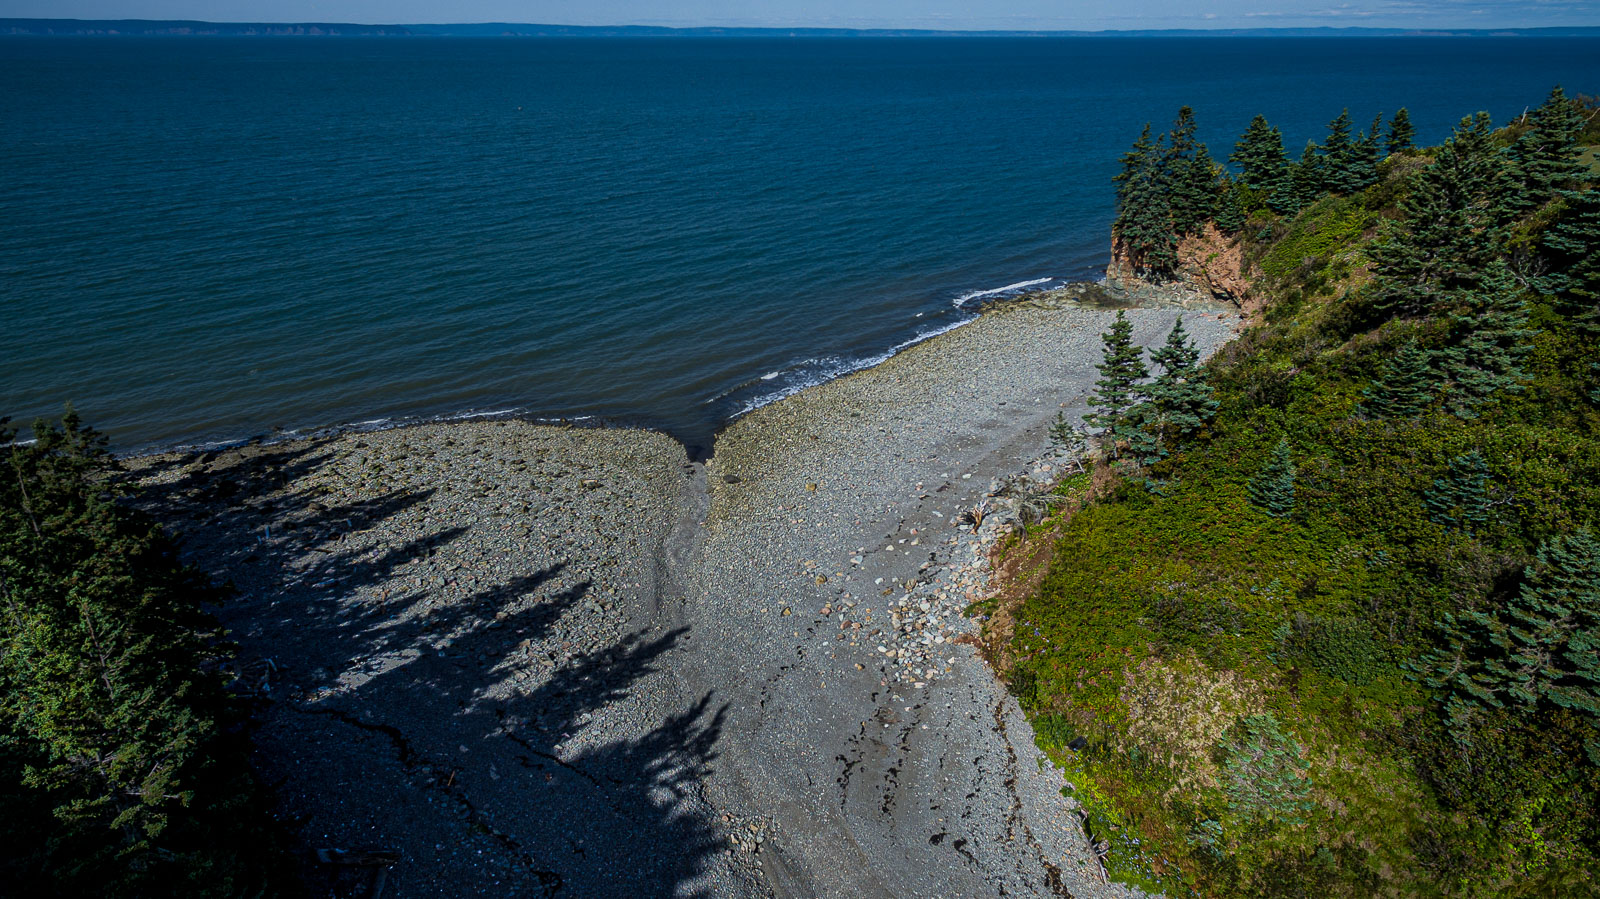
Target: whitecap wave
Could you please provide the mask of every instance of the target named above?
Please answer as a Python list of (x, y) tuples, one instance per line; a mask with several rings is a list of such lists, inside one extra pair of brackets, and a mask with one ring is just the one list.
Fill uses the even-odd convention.
[[(801, 360), (774, 374), (789, 380), (779, 389), (760, 394), (744, 402), (731, 417), (737, 418), (762, 407), (837, 378), (881, 364), (906, 349), (976, 320), (973, 316), (920, 332), (913, 337), (894, 345), (884, 352), (869, 356), (848, 358), (839, 356), (818, 357)], [(762, 380), (776, 380), (763, 376)]]
[(1002, 287), (971, 291), (952, 299), (952, 305), (957, 308), (961, 308), (971, 301), (987, 297), (997, 296), (1050, 282), (1056, 280), (1052, 275), (1008, 285)]

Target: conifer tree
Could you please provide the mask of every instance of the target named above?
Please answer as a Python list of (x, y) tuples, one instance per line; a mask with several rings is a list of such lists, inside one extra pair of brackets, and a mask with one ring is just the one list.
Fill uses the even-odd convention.
[(1487, 462), (1480, 453), (1475, 450), (1449, 460), (1449, 473), (1444, 477), (1435, 479), (1432, 486), (1424, 495), (1424, 502), (1431, 520), (1449, 530), (1471, 534), (1487, 522), (1490, 505), (1487, 489), (1489, 474)]
[(1452, 294), (1460, 299), (1449, 316), (1451, 341), (1433, 350), (1431, 364), (1446, 388), (1444, 408), (1462, 418), (1473, 418), (1477, 407), (1501, 391), (1517, 392), (1522, 390), (1523, 373), (1521, 363), (1529, 351), (1533, 331), (1528, 328), (1528, 312), (1519, 290), (1504, 262), (1496, 261), (1489, 266), (1481, 285), (1459, 289)]
[(1151, 140), (1150, 127), (1147, 123), (1141, 136), (1122, 158), (1122, 170), (1114, 179), (1117, 185), (1117, 214), (1113, 227), (1115, 240), (1141, 274), (1169, 275), (1177, 265), (1176, 248), (1168, 190), (1162, 168), (1163, 153), (1161, 140)]
[(1541, 248), (1549, 264), (1548, 272), (1540, 281), (1540, 289), (1559, 298), (1561, 310), (1581, 329), (1600, 332), (1600, 190), (1591, 189), (1586, 191), (1562, 191), (1564, 207), (1561, 217), (1542, 235)]
[(1289, 165), (1279, 130), (1268, 125), (1264, 116), (1256, 115), (1236, 144), (1228, 159), (1241, 168), (1240, 181), (1252, 189), (1261, 191), (1269, 196), (1280, 190), (1287, 175)]
[(1359, 411), (1370, 416), (1386, 418), (1411, 418), (1421, 413), (1431, 402), (1436, 389), (1431, 354), (1411, 339), (1389, 361), (1380, 380), (1366, 391)]
[(1360, 189), (1360, 167), (1356, 145), (1351, 138), (1352, 123), (1348, 107), (1329, 124), (1329, 134), (1321, 150), (1323, 178), (1321, 188), (1338, 193), (1348, 194)]
[(1354, 190), (1362, 190), (1378, 182), (1378, 165), (1381, 159), (1379, 147), (1381, 120), (1380, 116), (1373, 121), (1370, 132), (1362, 132), (1354, 144), (1354, 160), (1353, 164)]
[(1151, 124), (1146, 122), (1140, 136), (1129, 150), (1122, 155), (1120, 172), (1112, 178), (1115, 188), (1118, 205), (1119, 215), (1126, 210), (1140, 177), (1146, 174), (1151, 165), (1151, 161), (1156, 152), (1156, 144), (1151, 135)]
[(1143, 359), (1143, 349), (1132, 342), (1132, 328), (1123, 311), (1119, 310), (1110, 330), (1102, 335), (1103, 347), (1103, 361), (1097, 367), (1102, 377), (1096, 382), (1097, 391), (1088, 398), (1088, 404), (1094, 411), (1085, 417), (1085, 422), (1102, 429), (1102, 440), (1114, 458), (1119, 454), (1117, 442), (1127, 437), (1131, 430), (1127, 421), (1129, 412), (1143, 399), (1138, 385), (1148, 377), (1148, 371)]
[(1502, 678), (1509, 695), (1528, 705), (1543, 697), (1558, 705), (1600, 718), (1600, 613), (1600, 545), (1587, 530), (1548, 541), (1537, 552), (1536, 563), (1527, 570), (1516, 602), (1506, 609), (1504, 629), (1496, 628), (1496, 644), (1506, 652), (1503, 660), (1489, 660), (1488, 671)]
[(1243, 229), (1248, 217), (1244, 202), (1244, 186), (1237, 181), (1227, 180), (1223, 184), (1219, 198), (1215, 221), (1219, 230), (1230, 235), (1239, 233)]
[(1407, 676), (1426, 684), (1442, 703), (1448, 730), (1459, 743), (1470, 743), (1473, 726), (1485, 710), (1503, 708), (1496, 679), (1487, 673), (1482, 663), (1483, 648), (1492, 645), (1486, 629), (1487, 617), (1465, 612), (1459, 616), (1446, 613), (1437, 624), (1440, 635), (1437, 648), (1406, 667), (1413, 673)]
[(1270, 713), (1243, 716), (1226, 731), (1219, 747), (1222, 751), (1222, 786), (1231, 811), (1249, 821), (1287, 825), (1297, 824), (1316, 805), (1311, 796), (1312, 785), (1300, 743), (1283, 730), (1277, 717)]
[(1137, 461), (1146, 465), (1165, 457), (1167, 447), (1179, 444), (1197, 434), (1214, 418), (1218, 404), (1198, 365), (1199, 351), (1193, 344), (1179, 316), (1162, 347), (1151, 353), (1151, 360), (1163, 370), (1143, 391), (1148, 400), (1137, 408), (1137, 432), (1130, 437), (1130, 448)]
[(1566, 97), (1560, 86), (1553, 89), (1546, 102), (1528, 116), (1528, 127), (1509, 150), (1519, 188), (1509, 196), (1519, 210), (1536, 209), (1555, 197), (1559, 189), (1575, 186), (1587, 172), (1580, 160), (1580, 148), (1577, 142), (1584, 126), (1584, 120), (1577, 103)]
[(1415, 130), (1410, 120), (1408, 109), (1401, 107), (1390, 120), (1386, 145), (1386, 150), (1391, 155), (1409, 150), (1414, 146)]
[(52, 812), (35, 833), (33, 872), (51, 882), (15, 888), (41, 895), (201, 895), (200, 881), (220, 875), (242, 885), (252, 876), (240, 859), (260, 837), (246, 833), (252, 787), (242, 756), (226, 762), (219, 748), (220, 729), (228, 717), (220, 678), (211, 673), (219, 627), (201, 608), (221, 595), (196, 571), (178, 562), (176, 548), (150, 519), (121, 504), (104, 440), (69, 409), (59, 428), (36, 423), (33, 444), (18, 445), (0, 420), (0, 583), (0, 715), (7, 739), (0, 751), (21, 781), (0, 784), (0, 796), (22, 796)]
[(1211, 421), (1217, 411), (1218, 405), (1198, 363), (1200, 353), (1191, 340), (1180, 314), (1169, 332), (1165, 344), (1151, 354), (1151, 360), (1163, 370), (1146, 391), (1152, 402), (1169, 420), (1178, 439), (1185, 438), (1198, 431)]
[(1511, 186), (1499, 154), (1494, 150), (1488, 115), (1483, 113), (1461, 121), (1455, 133), (1440, 149), (1434, 161), (1416, 177), (1413, 189), (1401, 204), (1402, 220), (1386, 224), (1379, 240), (1374, 242), (1369, 252), (1377, 267), (1372, 289), (1375, 305), (1388, 315), (1415, 315), (1437, 310), (1448, 293), (1482, 284), (1483, 274), (1503, 250), (1508, 212), (1503, 202)]
[(1296, 472), (1287, 438), (1280, 438), (1263, 466), (1248, 486), (1249, 497), (1254, 504), (1273, 517), (1284, 518), (1291, 514), (1295, 499), (1295, 486)]
[(1287, 177), (1281, 182), (1280, 188), (1269, 200), (1269, 205), (1280, 214), (1291, 216), (1315, 202), (1323, 194), (1326, 175), (1324, 158), (1315, 142), (1308, 141), (1298, 162), (1290, 166)]
[(1218, 168), (1211, 158), (1205, 145), (1196, 139), (1197, 128), (1191, 107), (1182, 106), (1168, 137), (1168, 146), (1162, 165), (1167, 180), (1173, 233), (1176, 237), (1196, 233), (1204, 223), (1213, 217), (1216, 201)]
[[(1467, 739), (1467, 728), (1479, 708), (1501, 708), (1510, 705), (1532, 711), (1544, 702), (1578, 712), (1600, 725), (1600, 545), (1589, 532), (1581, 530), (1573, 535), (1546, 540), (1539, 548), (1535, 563), (1527, 568), (1518, 595), (1503, 608), (1489, 612), (1471, 611), (1444, 620), (1446, 647), (1423, 660), (1427, 685), (1444, 693), (1447, 714), (1458, 739)], [(1600, 764), (1600, 740), (1591, 739), (1587, 747), (1591, 763)]]

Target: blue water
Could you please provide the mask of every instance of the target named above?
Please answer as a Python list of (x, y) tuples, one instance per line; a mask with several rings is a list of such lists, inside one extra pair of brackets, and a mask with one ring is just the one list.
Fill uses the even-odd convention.
[(955, 301), (984, 289), (1091, 277), (1104, 266), (1116, 160), (1147, 119), (1165, 127), (1181, 103), (1195, 106), (1203, 137), (1221, 157), (1255, 112), (1283, 128), (1292, 153), (1347, 105), (1359, 124), (1406, 104), (1425, 142), (1440, 140), (1461, 115), (1485, 108), (1500, 122), (1541, 101), (1552, 84), (1600, 92), (1600, 42), (1578, 39), (1388, 39), (736, 39), (678, 40), (313, 39), (4, 39), (0, 47), (0, 413), (24, 420), (71, 402), (124, 449), (199, 442), (343, 423), (497, 410), (646, 422), (700, 444), (732, 414), (970, 317)]

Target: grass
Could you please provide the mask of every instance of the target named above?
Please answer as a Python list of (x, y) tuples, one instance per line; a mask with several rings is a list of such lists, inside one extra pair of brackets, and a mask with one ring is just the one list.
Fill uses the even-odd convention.
[[(1542, 539), (1600, 521), (1600, 417), (1588, 364), (1600, 355), (1600, 338), (1572, 327), (1541, 297), (1531, 297), (1536, 328), (1519, 391), (1502, 393), (1471, 420), (1432, 411), (1411, 420), (1370, 420), (1357, 409), (1388, 358), (1409, 339), (1433, 339), (1427, 320), (1364, 324), (1360, 289), (1367, 277), (1365, 247), (1402, 197), (1413, 161), (1405, 160), (1363, 195), (1324, 198), (1290, 221), (1267, 223), (1245, 248), (1273, 301), (1262, 321), (1207, 364), (1222, 409), (1206, 435), (1147, 473), (1167, 485), (1156, 495), (1138, 478), (1077, 477), (1073, 514), (1029, 532), (1028, 541), (1053, 540), (1047, 563), (1010, 606), (1001, 667), (1096, 837), (1111, 843), (1106, 868), (1117, 880), (1176, 896), (1576, 896), (1600, 894), (1592, 872), (1600, 868), (1600, 771), (1583, 761), (1583, 741), (1594, 725), (1571, 713), (1495, 710), (1465, 747), (1445, 733), (1437, 704), (1407, 668), (1438, 644), (1441, 616), (1501, 603)], [(1469, 535), (1432, 520), (1422, 498), (1457, 456), (1475, 449), (1490, 464), (1491, 517)], [(1277, 519), (1252, 505), (1246, 488), (1279, 438), (1287, 438), (1298, 470), (1293, 512)], [(1243, 721), (1267, 721), (1277, 750), (1245, 750), (1237, 730)], [(1250, 798), (1234, 771), (1288, 790)], [(1537, 213), (1522, 225), (1529, 245), (1550, 219)], [(1090, 481), (1114, 485), (1090, 498)]]

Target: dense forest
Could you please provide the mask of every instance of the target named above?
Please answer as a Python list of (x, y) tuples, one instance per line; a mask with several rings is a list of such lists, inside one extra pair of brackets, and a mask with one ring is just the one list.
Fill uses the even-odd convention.
[(225, 592), (179, 560), (176, 546), (153, 519), (127, 504), (128, 489), (102, 438), (69, 409), (59, 426), (40, 422), (25, 442), (0, 419), (0, 614), (0, 836), (6, 848), (0, 855), (1, 893), (20, 896), (260, 896), (296, 892), (266, 792), (250, 775), (243, 711), (226, 687), (232, 652), (206, 607), (225, 599)]
[(1265, 305), (1248, 330), (1202, 366), (1180, 330), (1147, 358), (1119, 325), (1106, 334), (1101, 386), (1092, 400), (1099, 447), (1093, 470), (1062, 485), (1070, 510), (1044, 525), (1049, 544), (1024, 592), (996, 613), (990, 647), (1050, 756), (1063, 770), (1112, 877), (1182, 896), (1583, 896), (1600, 889), (1600, 416), (1600, 103), (1556, 89), (1540, 107), (1497, 130), (1484, 112), (1464, 118), (1441, 147), (1417, 148), (1405, 110), (1356, 132), (1346, 111), (1293, 161), (1276, 129), (1259, 116), (1242, 133), (1225, 169), (1198, 140), (1188, 107), (1166, 135), (1139, 137), (1116, 180), (1118, 251), (1151, 281), (1174, 276), (1182, 243), (1216, 227), (1240, 252)]

